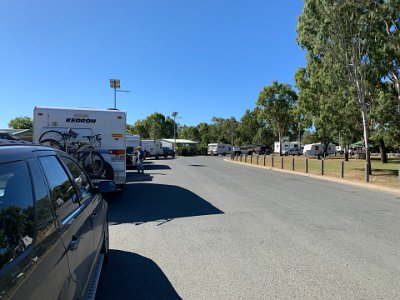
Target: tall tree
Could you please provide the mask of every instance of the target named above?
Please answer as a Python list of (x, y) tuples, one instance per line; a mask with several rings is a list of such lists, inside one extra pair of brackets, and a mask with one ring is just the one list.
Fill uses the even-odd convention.
[(346, 82), (342, 87), (347, 95), (347, 99), (352, 100), (357, 103), (361, 113), (364, 143), (365, 147), (367, 166), (370, 172), (370, 149), (369, 145), (370, 129), (369, 110), (373, 104), (370, 95), (371, 79), (369, 75), (376, 65), (372, 63), (374, 49), (379, 46), (375, 28), (379, 27), (380, 17), (384, 4), (390, 2), (387, 0), (305, 0), (303, 12), (299, 19), (297, 30), (298, 34), (298, 40), (301, 46), (307, 49), (307, 66), (318, 63), (325, 67), (324, 75), (329, 75), (332, 80), (339, 78), (339, 83)]
[[(287, 84), (281, 84), (275, 81), (271, 85), (262, 89), (257, 100), (257, 107), (259, 110), (260, 119), (263, 120), (270, 125), (274, 133), (278, 137), (280, 145), (282, 145), (282, 137), (287, 133), (291, 123), (293, 122), (293, 112), (294, 106), (297, 100), (297, 93)], [(280, 156), (282, 153), (280, 146)]]

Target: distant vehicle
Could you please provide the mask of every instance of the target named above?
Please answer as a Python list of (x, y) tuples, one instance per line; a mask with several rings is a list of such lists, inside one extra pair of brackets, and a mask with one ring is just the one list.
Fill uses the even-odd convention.
[(146, 153), (146, 157), (154, 157), (155, 159), (159, 159), (159, 157), (164, 155), (163, 149), (162, 148), (162, 144), (160, 140), (142, 140), (142, 148), (145, 152)]
[(257, 147), (256, 146), (255, 152), (256, 154), (263, 155), (267, 155), (271, 154), (271, 149), (270, 149), (265, 145), (261, 145)]
[(207, 153), (209, 155), (220, 155), (224, 156), (227, 154), (231, 154), (232, 152), (232, 148), (233, 148), (231, 144), (217, 143), (210, 143), (212, 144), (208, 144)]
[(0, 139), (0, 231), (1, 235), (0, 258), (0, 299), (87, 299), (95, 293), (100, 270), (109, 253), (108, 206), (101, 193), (114, 192), (116, 188), (114, 182), (107, 180), (98, 181), (98, 187), (93, 186), (89, 177), (75, 160), (64, 152), (26, 142)]
[(10, 134), (11, 133), (0, 131), (0, 139), (13, 140), (19, 140)]
[(68, 153), (74, 156), (85, 170), (91, 177), (94, 182), (100, 179), (107, 179), (114, 180), (120, 190), (123, 188), (126, 180), (126, 138), (125, 134), (126, 126), (126, 112), (117, 110), (88, 109), (76, 108), (35, 107), (33, 121), (33, 142), (50, 146)]
[(303, 145), (299, 142), (296, 141), (292, 142), (282, 142), (282, 148), (281, 153), (280, 150), (280, 146), (281, 146), (279, 142), (275, 142), (274, 145), (274, 153), (279, 153), (283, 154), (281, 155), (287, 155), (286, 152), (288, 152), (290, 149), (299, 148), (303, 149), (302, 148)]
[(176, 155), (174, 150), (170, 147), (163, 147), (163, 152), (164, 158), (168, 158), (166, 157), (171, 156), (173, 159), (175, 156)]
[(290, 149), (284, 152), (284, 155), (288, 156), (289, 155), (293, 155), (293, 156), (297, 155), (301, 155), (302, 153), (302, 149), (300, 148), (290, 148)]
[[(307, 144), (304, 146), (303, 153), (306, 157), (313, 156), (321, 155), (324, 153), (325, 145), (322, 143), (316, 143), (312, 144)], [(328, 148), (326, 152), (329, 155), (335, 154), (336, 152), (336, 145), (331, 143), (331, 144), (328, 145)]]
[(141, 146), (141, 137), (138, 135), (126, 135), (126, 166), (128, 167), (132, 167), (136, 165), (136, 163), (135, 156), (137, 155), (138, 147)]
[(234, 146), (233, 149), (233, 153), (236, 155), (234, 156), (243, 154), (248, 155), (252, 155), (254, 151), (255, 150), (251, 147), (246, 147)]

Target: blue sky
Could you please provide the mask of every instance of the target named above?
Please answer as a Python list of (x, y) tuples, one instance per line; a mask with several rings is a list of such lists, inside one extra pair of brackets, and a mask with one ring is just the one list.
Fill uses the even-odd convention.
[(294, 85), (294, 74), (298, 67), (305, 66), (305, 54), (296, 43), (296, 29), (297, 17), (301, 14), (303, 1), (291, 0), (276, 1), (268, 0), (149, 0), (143, 1), (129, 0), (111, 1), (93, 0), (47, 1), (16, 0), (12, 1), (0, 1), (0, 128), (7, 128), (8, 121), (19, 116), (32, 116), (34, 106), (48, 106), (110, 108), (114, 106), (113, 90), (109, 86), (109, 79), (121, 79), (121, 88), (132, 93), (117, 93), (117, 108), (127, 111), (129, 125), (157, 111), (168, 117), (174, 111), (178, 111), (181, 118), (176, 121), (183, 125), (196, 125), (202, 122), (210, 122), (213, 116), (228, 118), (232, 116), (239, 120), (247, 109), (253, 109), (260, 89), (276, 80)]

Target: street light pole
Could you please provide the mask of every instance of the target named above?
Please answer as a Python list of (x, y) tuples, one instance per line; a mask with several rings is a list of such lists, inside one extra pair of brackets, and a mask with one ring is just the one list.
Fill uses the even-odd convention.
[(174, 122), (174, 146), (173, 148), (175, 148), (172, 150), (176, 151), (176, 126), (175, 119), (178, 114), (178, 112), (173, 112), (172, 114)]
[(114, 89), (114, 109), (118, 109), (116, 107), (116, 92), (124, 92), (128, 93), (132, 91), (124, 90), (120, 90), (120, 80), (118, 79), (110, 79), (110, 87)]

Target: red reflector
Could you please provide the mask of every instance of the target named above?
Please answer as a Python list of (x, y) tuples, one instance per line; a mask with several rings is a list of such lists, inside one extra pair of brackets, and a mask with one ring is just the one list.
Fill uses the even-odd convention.
[(123, 155), (125, 154), (125, 150), (109, 150), (109, 152), (110, 154)]

